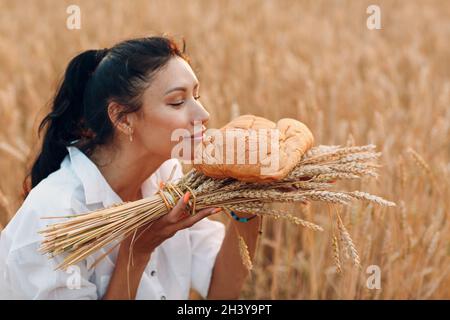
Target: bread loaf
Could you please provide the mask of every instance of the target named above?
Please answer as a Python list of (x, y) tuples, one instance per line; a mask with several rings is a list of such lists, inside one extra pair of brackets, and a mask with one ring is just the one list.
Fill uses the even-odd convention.
[(314, 138), (308, 127), (298, 120), (286, 118), (280, 120), (276, 123), (264, 118), (251, 115), (244, 115), (235, 119), (213, 134), (205, 138), (195, 151), (194, 167), (208, 176), (216, 178), (225, 178), (230, 177), (247, 182), (268, 182), (283, 179), (299, 161), (304, 153), (313, 146)]

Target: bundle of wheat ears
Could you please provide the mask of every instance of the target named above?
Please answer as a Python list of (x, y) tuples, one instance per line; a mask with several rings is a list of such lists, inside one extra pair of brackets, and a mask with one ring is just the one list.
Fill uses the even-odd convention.
[[(219, 207), (241, 213), (249, 213), (276, 218), (284, 218), (295, 224), (317, 231), (322, 231), (322, 227), (291, 214), (271, 209), (270, 204), (280, 202), (292, 202), (319, 201), (342, 204), (349, 204), (352, 199), (365, 200), (384, 206), (394, 206), (395, 204), (373, 195), (359, 191), (332, 191), (333, 181), (341, 179), (356, 179), (366, 176), (377, 177), (376, 169), (380, 166), (373, 162), (381, 155), (375, 151), (375, 145), (368, 145), (355, 147), (319, 146), (309, 150), (287, 177), (279, 181), (266, 183), (256, 183), (242, 182), (233, 178), (223, 179), (210, 178), (193, 169), (175, 184), (166, 183), (157, 195), (140, 200), (126, 203), (80, 215), (66, 216), (69, 220), (54, 224), (41, 231), (45, 238), (41, 247), (42, 252), (56, 255), (66, 252), (70, 253), (59, 267), (63, 269), (82, 260), (91, 254), (115, 240), (131, 234), (140, 227), (149, 223), (169, 212), (166, 200), (173, 205), (188, 191), (195, 196), (189, 204), (191, 214), (208, 207)], [(337, 225), (344, 242), (348, 245), (355, 264), (360, 264), (351, 239), (339, 216), (337, 216)]]
[[(81, 261), (101, 248), (113, 243), (116, 246), (128, 236), (132, 235), (139, 229), (166, 214), (188, 190), (192, 196), (188, 204), (189, 214), (194, 214), (203, 208), (220, 207), (226, 212), (249, 213), (276, 219), (280, 218), (315, 231), (323, 231), (322, 227), (312, 222), (307, 221), (292, 213), (274, 209), (272, 204), (276, 203), (317, 201), (333, 204), (349, 205), (354, 200), (363, 200), (383, 206), (395, 206), (395, 204), (380, 197), (361, 191), (335, 191), (335, 180), (358, 179), (365, 177), (377, 177), (377, 169), (381, 166), (376, 163), (382, 153), (376, 151), (376, 145), (352, 146), (318, 146), (309, 148), (299, 159), (293, 167), (282, 179), (264, 182), (253, 182), (243, 181), (233, 178), (212, 178), (194, 168), (177, 181), (163, 184), (158, 192), (153, 196), (136, 201), (128, 202), (88, 213), (62, 217), (64, 221), (50, 225), (40, 232), (44, 237), (40, 251), (54, 256), (65, 253), (64, 260), (57, 268), (65, 269), (69, 266)], [(331, 226), (337, 226), (337, 232), (340, 236), (340, 241), (356, 266), (360, 265), (359, 257), (351, 238), (338, 213), (332, 217), (336, 220)], [(250, 270), (252, 266), (244, 239), (239, 234), (239, 251), (245, 266)], [(335, 256), (339, 251), (338, 238), (332, 236), (336, 268), (340, 272), (339, 258)]]

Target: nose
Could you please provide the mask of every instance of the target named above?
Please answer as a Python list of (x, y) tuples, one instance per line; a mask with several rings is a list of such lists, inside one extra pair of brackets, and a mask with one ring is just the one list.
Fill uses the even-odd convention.
[(198, 103), (194, 114), (191, 122), (193, 126), (194, 126), (200, 122), (202, 125), (206, 126), (209, 120), (209, 114), (206, 110), (202, 105)]

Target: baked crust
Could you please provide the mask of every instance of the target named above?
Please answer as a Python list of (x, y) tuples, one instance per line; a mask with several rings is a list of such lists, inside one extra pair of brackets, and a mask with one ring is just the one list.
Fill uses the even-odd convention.
[(247, 182), (268, 182), (283, 179), (294, 167), (300, 160), (304, 153), (310, 149), (314, 143), (313, 135), (307, 126), (298, 120), (287, 118), (281, 119), (276, 123), (264, 118), (251, 115), (243, 115), (233, 120), (221, 128), (215, 135), (209, 136), (195, 149), (195, 158), (194, 167), (208, 176), (215, 178), (225, 178), (230, 177)]

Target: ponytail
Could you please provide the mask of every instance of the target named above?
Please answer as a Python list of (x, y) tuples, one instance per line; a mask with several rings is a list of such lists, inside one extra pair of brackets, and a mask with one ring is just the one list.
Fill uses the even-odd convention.
[(73, 141), (82, 137), (84, 131), (82, 118), (84, 109), (83, 102), (84, 92), (88, 84), (90, 77), (100, 62), (107, 53), (106, 49), (103, 50), (88, 50), (78, 55), (71, 60), (65, 72), (65, 74), (53, 100), (51, 112), (43, 119), (39, 126), (39, 136), (46, 126), (46, 128), (41, 151), (32, 167), (31, 174), (31, 188), (35, 187), (38, 183), (60, 167), (61, 162), (68, 153), (66, 147), (70, 145)]

